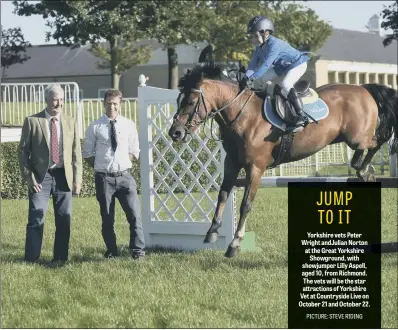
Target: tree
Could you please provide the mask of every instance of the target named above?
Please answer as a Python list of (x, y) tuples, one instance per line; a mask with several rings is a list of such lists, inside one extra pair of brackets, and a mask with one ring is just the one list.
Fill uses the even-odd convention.
[[(137, 27), (143, 10), (146, 6), (146, 2), (134, 1), (98, 1), (94, 0), (76, 1), (61, 0), (57, 1), (45, 0), (32, 4), (27, 1), (20, 1), (14, 0), (15, 12), (21, 16), (40, 15), (47, 20), (46, 24), (53, 31), (47, 33), (47, 42), (51, 37), (61, 44), (73, 48), (79, 47), (89, 43), (93, 46), (92, 53), (100, 57), (99, 67), (109, 67), (112, 75), (112, 87), (118, 89), (120, 74), (135, 65), (145, 63), (149, 60), (148, 53), (148, 47), (133, 47), (132, 40), (138, 41), (144, 34)], [(109, 43), (109, 50), (99, 43), (104, 40)], [(135, 50), (136, 55), (129, 54), (128, 50)]]
[(200, 38), (205, 32), (204, 27), (206, 23), (204, 20), (204, 13), (198, 5), (198, 2), (188, 0), (184, 1), (164, 1), (158, 0), (156, 1), (150, 1), (146, 2), (148, 6), (144, 14), (144, 18), (141, 23), (144, 29), (144, 26), (149, 37), (155, 39), (163, 45), (163, 49), (167, 50), (169, 74), (168, 85), (168, 89), (176, 89), (178, 84), (178, 55), (175, 47), (180, 44), (194, 44), (192, 43), (204, 40)]
[(24, 37), (20, 28), (11, 28), (4, 31), (1, 25), (1, 58), (2, 74), (3, 78), (5, 74), (5, 70), (14, 64), (19, 63), (23, 63), (31, 58), (26, 54), (26, 49), (32, 45), (27, 41), (25, 41)]
[(285, 40), (291, 44), (295, 48), (305, 51), (316, 51), (324, 44), (332, 32), (332, 26), (325, 21), (321, 20), (314, 10), (306, 8), (301, 5), (293, 3), (294, 4), (283, 4), (280, 10), (273, 10), (271, 17), (274, 21), (276, 28), (275, 34), (280, 38)]
[(248, 21), (254, 16), (259, 15), (264, 15), (269, 17), (274, 21), (275, 29), (275, 36), (289, 42), (292, 46), (302, 50), (311, 51), (315, 51), (320, 48), (330, 35), (332, 31), (331, 26), (320, 19), (314, 11), (306, 8), (301, 5), (293, 3), (286, 3), (279, 1), (239, 1), (213, 1), (209, 4), (214, 10), (214, 17), (209, 19), (207, 39), (212, 41), (213, 50), (215, 59), (221, 61), (242, 61), (244, 65), (248, 63), (252, 54), (253, 48), (249, 40), (245, 39), (245, 35)]
[[(110, 48), (103, 44), (97, 44), (91, 47), (90, 52), (100, 60), (97, 64), (98, 69), (111, 69), (112, 62), (116, 63), (114, 69), (114, 73), (117, 77), (115, 79), (117, 83), (114, 88), (118, 89), (118, 83), (123, 72), (139, 64), (146, 63), (151, 59), (152, 47), (147, 45), (135, 46), (133, 41), (131, 40), (120, 38), (117, 43), (117, 47), (113, 49), (111, 54)], [(112, 60), (112, 56), (116, 57)]]
[[(241, 60), (248, 61), (252, 47), (245, 37), (247, 23), (252, 16), (259, 15), (261, 6), (260, 1), (245, 1), (241, 0), (235, 1), (226, 1), (213, 0), (200, 3), (203, 7), (208, 7), (209, 11), (206, 13), (207, 17), (204, 21), (206, 25), (206, 32), (203, 38), (208, 42), (209, 46), (203, 52), (204, 56), (201, 60), (211, 61), (212, 60), (224, 62)], [(269, 2), (265, 2), (262, 6), (266, 7)]]
[(387, 36), (383, 41), (383, 43), (384, 47), (385, 47), (391, 44), (393, 40), (398, 40), (398, 0), (396, 0), (396, 1), (382, 11), (382, 17), (384, 21), (381, 23), (381, 27), (385, 30), (391, 29), (394, 33), (387, 35)]

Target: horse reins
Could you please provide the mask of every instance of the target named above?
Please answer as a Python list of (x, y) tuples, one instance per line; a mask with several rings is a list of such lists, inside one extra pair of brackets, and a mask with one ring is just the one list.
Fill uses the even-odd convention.
[[(216, 109), (213, 111), (208, 112), (206, 107), (204, 93), (200, 87), (199, 89), (190, 89), (189, 93), (199, 93), (200, 96), (195, 106), (195, 110), (191, 113), (188, 119), (186, 124), (183, 126), (185, 130), (186, 134), (190, 134), (189, 128), (192, 127), (197, 126), (203, 123), (206, 124), (209, 117), (212, 120), (210, 126), (211, 134), (212, 136), (210, 138), (206, 135), (206, 131), (204, 129), (204, 133), (207, 138), (217, 141), (222, 141), (222, 139), (217, 140), (213, 137), (213, 122), (216, 115), (227, 108), (232, 104), (245, 92), (247, 88), (245, 88), (230, 102), (226, 105), (220, 109)], [(239, 119), (243, 112), (247, 103), (250, 99), (254, 93), (252, 92), (235, 119), (231, 122), (231, 128), (233, 128), (237, 121)], [(193, 118), (195, 114), (200, 118), (199, 112), (201, 103), (203, 103), (204, 108), (206, 113), (205, 118), (198, 121)], [(177, 98), (177, 103), (179, 109), (180, 106), (180, 99), (183, 93), (182, 91)], [(173, 118), (174, 123), (176, 121), (179, 115), (177, 111)], [(223, 120), (225, 119), (221, 117)]]

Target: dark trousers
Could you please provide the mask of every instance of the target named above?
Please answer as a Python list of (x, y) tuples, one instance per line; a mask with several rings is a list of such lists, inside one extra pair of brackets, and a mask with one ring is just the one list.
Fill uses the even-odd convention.
[(140, 213), (140, 208), (136, 183), (133, 177), (127, 172), (122, 175), (117, 177), (113, 177), (97, 172), (95, 175), (96, 197), (99, 203), (102, 220), (102, 235), (108, 251), (114, 254), (118, 252), (116, 240), (116, 235), (114, 230), (115, 214), (115, 198), (118, 199), (125, 214), (130, 228), (130, 239), (129, 246), (131, 253), (135, 256), (140, 256), (144, 255), (144, 250), (145, 246)]
[(53, 254), (53, 259), (65, 261), (68, 259), (68, 255), (70, 235), (70, 230), (72, 207), (72, 193), (69, 188), (66, 179), (64, 169), (56, 169), (50, 173), (46, 173), (44, 180), (41, 184), (42, 188), (39, 193), (33, 192), (29, 192), (29, 203), (28, 222), (26, 230), (25, 261), (35, 261), (40, 257), (44, 227), (44, 222), (48, 207), (48, 202), (52, 194), (55, 219), (55, 225), (56, 229), (55, 234)]

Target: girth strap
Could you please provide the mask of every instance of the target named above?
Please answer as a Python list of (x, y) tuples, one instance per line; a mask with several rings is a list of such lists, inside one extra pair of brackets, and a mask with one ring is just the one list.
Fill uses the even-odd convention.
[(276, 167), (285, 161), (290, 155), (291, 147), (294, 139), (295, 133), (296, 132), (290, 132), (289, 134), (285, 135), (282, 136), (280, 145), (272, 150), (272, 155), (275, 160), (273, 164), (266, 169), (271, 169)]

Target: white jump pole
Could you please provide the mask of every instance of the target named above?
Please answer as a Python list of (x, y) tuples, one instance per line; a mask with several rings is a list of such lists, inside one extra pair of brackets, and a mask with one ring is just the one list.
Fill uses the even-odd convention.
[[(395, 154), (390, 155), (389, 163), (390, 173), (390, 177), (397, 177), (397, 153), (393, 153)], [(394, 135), (393, 135), (390, 140), (389, 143), (390, 147), (393, 142), (394, 136)], [(395, 134), (397, 134), (396, 131)]]
[[(260, 187), (288, 187), (288, 183), (296, 183), (301, 182), (309, 183), (313, 182), (318, 183), (333, 183), (356, 182), (361, 182), (361, 180), (357, 178), (347, 177), (262, 177), (260, 183)], [(398, 182), (397, 178), (377, 178), (377, 182), (382, 182), (382, 187), (391, 188), (395, 188), (398, 186)], [(238, 178), (237, 182), (235, 185), (236, 187), (240, 187), (244, 186), (245, 180), (244, 178)]]

